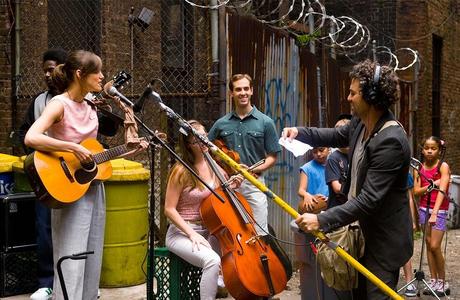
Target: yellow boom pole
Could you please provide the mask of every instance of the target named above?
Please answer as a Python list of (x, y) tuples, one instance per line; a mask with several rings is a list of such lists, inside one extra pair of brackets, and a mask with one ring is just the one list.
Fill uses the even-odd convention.
[[(263, 192), (278, 205), (294, 218), (298, 217), (300, 214), (281, 198), (275, 194), (248, 172), (216, 146), (207, 140), (207, 143), (211, 152), (218, 157), (225, 163), (237, 172), (241, 174), (255, 186)], [(384, 292), (393, 299), (403, 300), (404, 298), (398, 294), (361, 264), (353, 257), (346, 252), (342, 247), (333, 243), (329, 243), (327, 236), (321, 231), (313, 231), (312, 234), (314, 235), (333, 250), (342, 258), (346, 261)]]

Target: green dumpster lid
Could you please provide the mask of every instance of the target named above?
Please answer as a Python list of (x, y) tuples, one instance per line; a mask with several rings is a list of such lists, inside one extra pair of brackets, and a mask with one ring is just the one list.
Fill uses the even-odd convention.
[(150, 171), (144, 168), (141, 163), (136, 162), (128, 160), (122, 158), (120, 159), (110, 160), (113, 170), (112, 176), (107, 180), (112, 181), (141, 181), (148, 180), (150, 176)]
[(12, 170), (12, 163), (19, 160), (19, 157), (11, 155), (0, 153), (0, 172), (11, 172)]

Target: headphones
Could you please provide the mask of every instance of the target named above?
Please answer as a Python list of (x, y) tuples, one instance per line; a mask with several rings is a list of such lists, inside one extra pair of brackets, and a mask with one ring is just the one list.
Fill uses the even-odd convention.
[(377, 102), (378, 89), (378, 85), (380, 78), (381, 74), (381, 66), (378, 64), (377, 63), (374, 72), (374, 74), (371, 88), (370, 89), (368, 96), (368, 103), (372, 105), (375, 105)]

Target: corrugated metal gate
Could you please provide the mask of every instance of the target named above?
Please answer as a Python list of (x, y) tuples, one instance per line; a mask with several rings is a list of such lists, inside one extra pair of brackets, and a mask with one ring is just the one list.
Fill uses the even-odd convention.
[[(335, 60), (323, 54), (317, 56), (313, 55), (304, 47), (299, 47), (294, 40), (283, 31), (274, 29), (250, 17), (233, 14), (227, 14), (227, 21), (228, 26), (227, 33), (228, 37), (227, 78), (236, 73), (248, 73), (254, 80), (254, 92), (252, 101), (255, 106), (274, 120), (279, 134), (284, 127), (293, 126), (310, 126), (333, 127), (337, 117), (340, 113), (349, 113), (349, 105), (347, 99), (350, 81), (347, 73), (343, 71)], [(278, 157), (277, 163), (268, 173), (266, 177), (267, 186), (291, 206), (297, 208), (299, 197), (297, 197), (299, 169), (306, 161), (306, 157), (295, 158), (291, 153), (283, 150)], [(283, 240), (293, 241), (292, 235), (289, 225), (292, 218), (272, 201), (269, 205), (269, 222), (275, 230), (279, 238)], [(408, 106), (410, 96), (410, 86), (403, 84), (401, 103), (395, 110), (405, 127), (409, 125)], [(284, 244), (286, 250), (293, 258), (294, 249), (291, 245)], [(227, 98), (227, 110), (231, 110), (232, 102)]]

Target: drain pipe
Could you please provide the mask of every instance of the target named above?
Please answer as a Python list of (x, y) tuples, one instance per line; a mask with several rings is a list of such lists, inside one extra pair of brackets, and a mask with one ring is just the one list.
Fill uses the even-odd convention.
[[(14, 58), (15, 56), (14, 63), (14, 74), (12, 86), (12, 92), (13, 90), (11, 105), (11, 113), (12, 129), (11, 136), (16, 134), (17, 108), (17, 104), (19, 96), (20, 83), (21, 79), (20, 70), (20, 29), (21, 31), (20, 24), (20, 1), (16, 1), (15, 6), (15, 49)], [(14, 146), (13, 151), (14, 153)]]
[[(417, 58), (417, 61), (414, 66), (414, 84), (413, 86), (414, 90), (413, 94), (414, 96), (412, 100), (410, 97), (411, 104), (410, 102), (410, 107), (409, 130), (410, 135), (409, 133), (410, 144), (412, 148), (413, 154), (415, 157), (417, 147), (416, 143), (417, 139), (417, 133), (415, 129), (416, 117), (416, 116), (418, 109), (418, 104), (419, 78), (418, 78), (420, 67), (420, 62)], [(417, 54), (418, 56), (418, 52), (416, 52)]]
[[(211, 9), (210, 13), (211, 23), (211, 49), (212, 61), (213, 65), (218, 63), (219, 62), (218, 51), (218, 43), (219, 39), (218, 32), (219, 26), (218, 21), (219, 23), (218, 16), (218, 8), (213, 8), (215, 9)], [(217, 0), (210, 0), (211, 6), (216, 6), (217, 4)]]
[[(219, 97), (219, 46), (218, 48), (219, 42), (219, 23), (218, 8), (210, 9), (210, 15), (211, 37), (211, 71), (208, 75), (210, 80), (211, 91), (210, 89), (212, 99)], [(217, 6), (217, 0), (211, 0), (210, 3), (211, 6)]]
[[(226, 113), (226, 73), (227, 68), (226, 64), (227, 58), (226, 23), (226, 14), (225, 5), (222, 5), (218, 8), (212, 9), (210, 13), (211, 21), (211, 47), (212, 69), (211, 77), (212, 91), (212, 97), (216, 98), (219, 104), (218, 111), (220, 117)], [(217, 6), (218, 2), (217, 0), (211, 0), (210, 2), (211, 6)]]
[[(219, 116), (224, 115), (226, 112), (226, 59), (227, 52), (226, 37), (226, 22), (225, 5), (222, 5), (218, 8), (213, 9), (210, 11), (211, 25), (211, 44), (212, 72), (209, 76), (211, 75), (212, 97), (217, 98), (219, 102)], [(218, 1), (216, 0), (210, 0), (210, 6), (218, 6)]]

